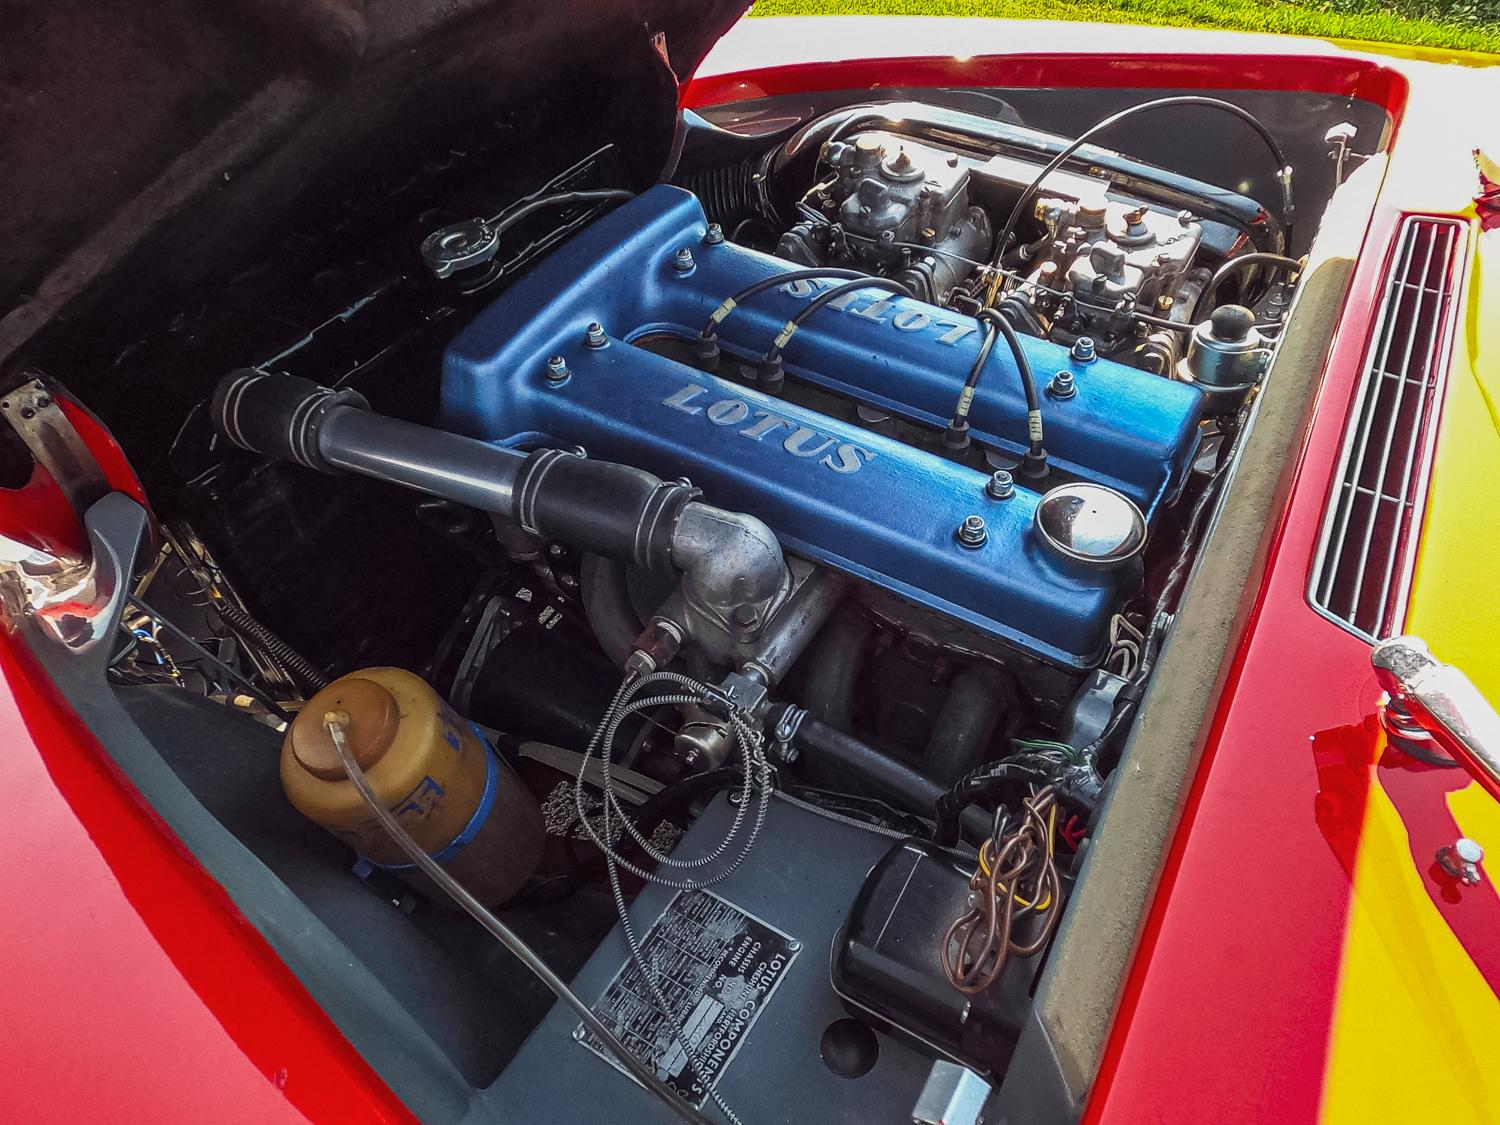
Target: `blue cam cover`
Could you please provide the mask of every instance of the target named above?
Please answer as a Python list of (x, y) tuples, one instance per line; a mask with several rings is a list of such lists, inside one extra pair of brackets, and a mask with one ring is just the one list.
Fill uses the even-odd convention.
[[(661, 185), (607, 215), (555, 252), (477, 317), (447, 351), (443, 382), (444, 423), (453, 430), (501, 444), (582, 445), (591, 455), (694, 481), (712, 503), (758, 515), (793, 552), (846, 571), (1061, 665), (1084, 668), (1099, 658), (1120, 595), (1114, 575), (1061, 559), (1041, 544), (1031, 524), (1040, 495), (1020, 487), (1008, 501), (985, 496), (987, 475), (893, 439), (722, 379), (631, 344), (653, 334), (695, 337), (719, 302), (753, 282), (794, 268), (778, 259), (727, 243), (707, 244), (705, 216), (693, 195)], [(813, 316), (785, 348), (787, 375), (918, 423), (945, 425), (983, 335), (974, 319), (950, 311), (870, 289)], [(1048, 453), (1055, 469), (1119, 489), (1151, 513), (1180, 489), (1196, 449), (1201, 400), (1195, 389), (1104, 360), (1078, 364), (1057, 344), (1022, 337), (1039, 382), (1062, 368), (1075, 374), (1076, 397), (1043, 402)], [(1019, 453), (1025, 443), (1025, 406), (1013, 360), (1003, 345), (993, 349), (969, 414), (975, 440)], [(754, 361), (814, 289), (793, 282), (752, 296), (723, 323), (719, 337), (726, 352)], [(954, 533), (966, 516), (978, 514), (986, 520), (989, 538), (978, 550), (958, 544)], [(569, 373), (562, 382), (547, 379), (546, 360), (555, 354), (566, 359)], [(591, 321), (606, 328), (606, 346), (584, 346)], [(696, 264), (685, 274), (672, 261), (680, 247), (690, 247)]]

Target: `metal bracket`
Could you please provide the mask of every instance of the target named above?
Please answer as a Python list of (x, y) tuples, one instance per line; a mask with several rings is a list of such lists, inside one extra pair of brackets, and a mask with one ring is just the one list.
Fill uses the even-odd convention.
[(1329, 157), (1335, 164), (1335, 185), (1342, 184), (1345, 178), (1348, 167), (1352, 162), (1361, 162), (1369, 158), (1365, 155), (1352, 152), (1352, 145), (1357, 135), (1357, 127), (1346, 121), (1334, 125), (1325, 133), (1324, 141), (1329, 147)]
[(985, 1103), (992, 1089), (990, 1084), (973, 1071), (952, 1062), (941, 1059), (935, 1062), (912, 1112), (913, 1125), (980, 1125)]
[(30, 379), (0, 397), (0, 412), (27, 446), (33, 457), (52, 477), (67, 497), (74, 510), (81, 514), (109, 491), (108, 483), (89, 449), (58, 404), (57, 396), (38, 373), (29, 372)]
[(726, 719), (736, 713), (752, 719), (764, 703), (767, 695), (766, 685), (757, 678), (736, 672), (728, 675), (717, 685), (711, 685), (708, 690), (708, 696), (703, 703), (704, 709), (717, 718)]

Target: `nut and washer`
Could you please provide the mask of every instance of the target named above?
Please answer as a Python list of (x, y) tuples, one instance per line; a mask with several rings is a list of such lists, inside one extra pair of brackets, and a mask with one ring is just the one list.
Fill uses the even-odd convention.
[(1067, 400), (1072, 398), (1077, 394), (1074, 376), (1070, 371), (1063, 370), (1055, 373), (1048, 385), (1047, 390), (1050, 396), (1059, 400)]
[(567, 381), (571, 373), (565, 359), (559, 355), (553, 355), (546, 362), (546, 378), (549, 384), (559, 385)]
[(601, 324), (592, 321), (586, 328), (585, 346), (592, 349), (598, 349), (607, 346), (608, 338)]
[(1014, 494), (1015, 488), (1012, 474), (1005, 470), (996, 470), (986, 483), (985, 488), (986, 495), (995, 500), (1005, 500), (1011, 498)]
[(686, 247), (682, 247), (676, 253), (673, 260), (673, 268), (678, 272), (684, 274), (691, 272), (694, 268), (695, 262), (691, 250)]
[(1073, 343), (1070, 353), (1074, 360), (1080, 362), (1092, 362), (1096, 360), (1097, 356), (1096, 344), (1093, 338), (1088, 336), (1080, 336)]
[(956, 532), (956, 537), (959, 544), (967, 548), (976, 549), (980, 547), (987, 541), (988, 535), (987, 529), (984, 519), (976, 514), (966, 517)]
[(721, 225), (717, 223), (710, 223), (707, 228), (705, 242), (710, 245), (717, 245), (724, 242), (724, 235)]
[(1456, 840), (1454, 844), (1439, 849), (1437, 856), (1438, 863), (1446, 872), (1466, 885), (1478, 885), (1481, 880), (1479, 865), (1484, 860), (1484, 852), (1480, 845), (1467, 837)]

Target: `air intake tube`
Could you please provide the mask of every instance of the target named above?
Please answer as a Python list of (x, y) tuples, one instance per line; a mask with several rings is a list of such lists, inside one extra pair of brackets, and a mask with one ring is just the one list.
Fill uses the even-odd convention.
[[(329, 388), (299, 377), (249, 370), (232, 373), (219, 384), (211, 403), (211, 418), (220, 433), (238, 447), (326, 472), (348, 471), (414, 489), (510, 519), (534, 534), (564, 542), (585, 551), (649, 569), (674, 568), (684, 573), (684, 595), (715, 616), (765, 622), (790, 587), (788, 572), (776, 536), (757, 519), (697, 502), (693, 488), (626, 465), (591, 460), (559, 449), (524, 453), (373, 413), (358, 393)], [(722, 564), (733, 558), (733, 571)]]

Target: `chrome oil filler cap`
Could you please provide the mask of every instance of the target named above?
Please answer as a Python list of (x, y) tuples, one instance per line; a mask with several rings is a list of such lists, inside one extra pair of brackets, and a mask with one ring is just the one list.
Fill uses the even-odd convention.
[(1044, 494), (1035, 511), (1035, 526), (1044, 543), (1061, 557), (1097, 568), (1112, 568), (1136, 556), (1145, 546), (1147, 529), (1146, 520), (1139, 507), (1122, 493), (1102, 485), (1087, 483), (1071, 483), (1054, 487)]

